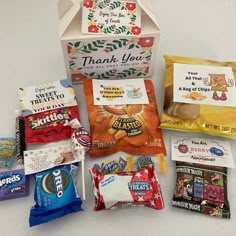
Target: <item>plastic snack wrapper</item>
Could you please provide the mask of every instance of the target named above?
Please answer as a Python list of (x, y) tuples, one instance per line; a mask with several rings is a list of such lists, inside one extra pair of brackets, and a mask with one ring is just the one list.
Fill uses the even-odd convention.
[(85, 189), (84, 170), (84, 164), (85, 154), (90, 148), (91, 144), (91, 140), (89, 134), (82, 126), (78, 120), (79, 119), (75, 119), (70, 122), (70, 124), (71, 128), (75, 130), (74, 131), (71, 136), (72, 151), (74, 156), (76, 156), (81, 163), (81, 171), (82, 191), (82, 197), (84, 201), (86, 197), (85, 194)]
[[(109, 155), (121, 151), (139, 155), (148, 155), (159, 154), (165, 157), (166, 153), (161, 130), (159, 127), (159, 120), (153, 85), (151, 81), (144, 80), (144, 89), (147, 95), (148, 104), (134, 104), (112, 105), (94, 105), (93, 82), (87, 79), (84, 83), (84, 90), (86, 97), (90, 126), (91, 143), (92, 143), (89, 153), (91, 157), (99, 157)], [(128, 97), (132, 93), (132, 97), (139, 97), (139, 88), (133, 87), (132, 91), (128, 91)], [(127, 80), (126, 84), (130, 83), (131, 80)], [(126, 94), (121, 91), (122, 96)], [(123, 90), (120, 87), (116, 89)]]
[(25, 139), (27, 144), (46, 143), (68, 139), (70, 138), (72, 130), (68, 123), (72, 120), (79, 117), (78, 106), (73, 106), (75, 107), (70, 107), (54, 109), (52, 110), (34, 114), (24, 117), (25, 121), (25, 129), (26, 127), (25, 135)]
[(127, 208), (137, 206), (144, 206), (159, 210), (164, 209), (164, 204), (159, 183), (156, 172), (154, 163), (151, 161), (151, 157), (140, 156), (134, 163), (131, 156), (126, 158), (121, 157), (117, 160), (110, 161), (106, 161), (100, 165), (96, 163), (90, 171), (91, 177), (93, 182), (95, 199), (95, 205), (94, 210), (96, 211), (120, 208)]
[(171, 141), (172, 143), (172, 160), (176, 161), (176, 184), (172, 201), (172, 206), (186, 209), (207, 215), (223, 218), (230, 218), (230, 209), (227, 190), (227, 168), (235, 168), (234, 160), (229, 142), (221, 140), (189, 137), (172, 137)]
[(227, 168), (223, 167), (211, 166), (192, 163), (180, 162), (176, 162), (176, 168), (177, 174), (176, 185), (172, 201), (172, 206), (187, 209), (207, 215), (212, 216), (223, 218), (230, 218), (230, 208), (227, 195)]
[(165, 92), (164, 111), (161, 118), (161, 128), (176, 130), (199, 132), (207, 133), (213, 135), (221, 136), (229, 138), (236, 138), (236, 88), (235, 84), (236, 78), (236, 62), (220, 62), (195, 58), (182, 57), (178, 56), (167, 56), (165, 58), (166, 67), (165, 78)]
[(23, 162), (23, 151), (25, 150), (24, 135), (24, 121), (22, 115), (18, 112), (16, 112), (15, 134), (15, 138), (1, 138), (0, 140), (1, 158), (0, 163), (1, 167), (0, 174), (0, 200), (4, 200), (22, 197), (29, 195), (29, 179), (25, 174)]
[(31, 210), (29, 219), (30, 227), (49, 222), (50, 221), (74, 212), (82, 211), (81, 204), (82, 206), (82, 201), (79, 196), (76, 184), (78, 177), (78, 166), (74, 164), (69, 164), (71, 165), (66, 165), (57, 167), (35, 174), (35, 195), (34, 193), (35, 205)]

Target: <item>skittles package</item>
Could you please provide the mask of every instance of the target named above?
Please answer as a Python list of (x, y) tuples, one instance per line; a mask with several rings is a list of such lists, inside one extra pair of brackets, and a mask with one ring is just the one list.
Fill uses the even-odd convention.
[(91, 148), (89, 152), (91, 157), (99, 157), (115, 153), (119, 151), (127, 152), (132, 154), (145, 155), (159, 154), (165, 156), (166, 152), (163, 140), (158, 114), (157, 106), (155, 98), (154, 89), (152, 82), (148, 80), (134, 79), (136, 80), (111, 80), (113, 81), (88, 80), (84, 81), (84, 90), (87, 104), (90, 126), (91, 143)]
[(161, 119), (161, 128), (168, 129), (186, 131), (201, 132), (213, 135), (222, 136), (228, 138), (236, 138), (236, 88), (235, 84), (236, 78), (236, 62), (219, 62), (201, 59), (175, 56), (165, 56), (166, 69), (165, 78), (165, 96), (164, 107)]
[(35, 174), (35, 192), (34, 196), (35, 204), (32, 208), (30, 212), (30, 219), (29, 217), (30, 227), (35, 226), (40, 224), (45, 223), (71, 213), (75, 212), (82, 211), (81, 204), (82, 206), (82, 201), (79, 196), (77, 188), (78, 170), (78, 166), (74, 164), (68, 165), (60, 166)]

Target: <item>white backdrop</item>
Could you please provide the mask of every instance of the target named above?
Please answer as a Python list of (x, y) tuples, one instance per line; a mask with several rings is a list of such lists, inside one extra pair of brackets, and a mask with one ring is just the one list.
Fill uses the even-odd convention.
[[(97, 213), (93, 212), (94, 198), (89, 174), (86, 170), (87, 201), (83, 204), (84, 212), (75, 213), (41, 226), (32, 228), (28, 226), (29, 211), (33, 203), (33, 179), (31, 183), (30, 196), (24, 198), (0, 202), (0, 236), (11, 235), (55, 235), (59, 236), (72, 235), (162, 235), (180, 236), (189, 235), (210, 235), (219, 236), (224, 235), (233, 236), (236, 232), (236, 169), (230, 169), (228, 175), (228, 196), (230, 203), (232, 216), (230, 220), (213, 218), (173, 207), (170, 204), (175, 184), (175, 167), (174, 162), (170, 161), (170, 135), (184, 135), (188, 134), (169, 131), (163, 132), (167, 150), (167, 173), (159, 176), (161, 182), (166, 208), (160, 212), (147, 208), (106, 211)], [(0, 137), (14, 136), (15, 119), (14, 114), (15, 108), (19, 108), (19, 98), (17, 92), (18, 87), (28, 86), (52, 80), (62, 79), (66, 77), (65, 69), (58, 31), (58, 20), (56, 0), (0, 0), (0, 76), (2, 83), (0, 87), (0, 108), (1, 114)], [(161, 37), (159, 47), (155, 74), (152, 79), (155, 85), (156, 95), (160, 115), (163, 104), (164, 54), (188, 56), (224, 61), (236, 61), (236, 0), (180, 0), (176, 1), (170, 0), (153, 0), (153, 5), (156, 5), (156, 14), (161, 30)], [(82, 85), (75, 87), (80, 106), (79, 107), (84, 127), (89, 128)], [(95, 161), (87, 157), (85, 168), (91, 167)], [(236, 155), (236, 141), (231, 140), (234, 157)], [(195, 136), (200, 136), (200, 134), (189, 134)]]

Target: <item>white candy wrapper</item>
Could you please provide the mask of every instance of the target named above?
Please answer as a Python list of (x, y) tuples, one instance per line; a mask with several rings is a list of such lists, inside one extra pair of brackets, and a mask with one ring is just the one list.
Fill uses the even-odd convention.
[(70, 122), (71, 128), (75, 129), (75, 130), (72, 134), (71, 139), (71, 143), (73, 155), (77, 157), (80, 160), (81, 164), (82, 192), (82, 197), (84, 201), (85, 199), (85, 189), (84, 170), (84, 164), (85, 154), (89, 149), (91, 145), (91, 140), (89, 134), (82, 126), (78, 119), (75, 119)]

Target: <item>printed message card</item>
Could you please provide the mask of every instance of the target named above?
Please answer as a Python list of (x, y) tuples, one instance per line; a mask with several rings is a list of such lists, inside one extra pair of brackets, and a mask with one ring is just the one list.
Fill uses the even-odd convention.
[(58, 146), (49, 148), (38, 149), (34, 150), (24, 151), (24, 158), (25, 174), (27, 175), (37, 173), (54, 167), (57, 166), (74, 163), (78, 162), (81, 160), (78, 156), (80, 155), (84, 157), (85, 151), (81, 149), (81, 153), (79, 153), (79, 155), (75, 156), (73, 154), (71, 150), (71, 146), (69, 145), (60, 145), (62, 146)]
[(82, 33), (103, 34), (128, 35), (141, 35), (141, 9), (137, 3), (132, 1), (112, 0), (83, 0), (82, 17)]
[(149, 104), (145, 85), (143, 79), (127, 79), (125, 80), (93, 80), (93, 82), (94, 105), (113, 105), (134, 104)]
[(172, 160), (177, 161), (187, 162), (206, 165), (226, 167), (235, 168), (234, 160), (232, 154), (230, 143), (226, 141), (201, 138), (177, 137), (172, 137), (171, 142)]
[(233, 74), (231, 67), (213, 66), (198, 65), (184, 64), (180, 64), (174, 63), (174, 101), (176, 102), (198, 104), (202, 104), (219, 106), (223, 106), (236, 107), (236, 91), (235, 82)]
[(63, 80), (55, 81), (42, 84), (18, 89), (20, 98), (21, 108), (23, 112), (23, 116), (27, 116), (27, 115), (39, 113), (44, 111), (71, 106), (76, 106), (77, 102), (75, 98), (75, 93), (73, 88), (69, 79), (65, 79)]

